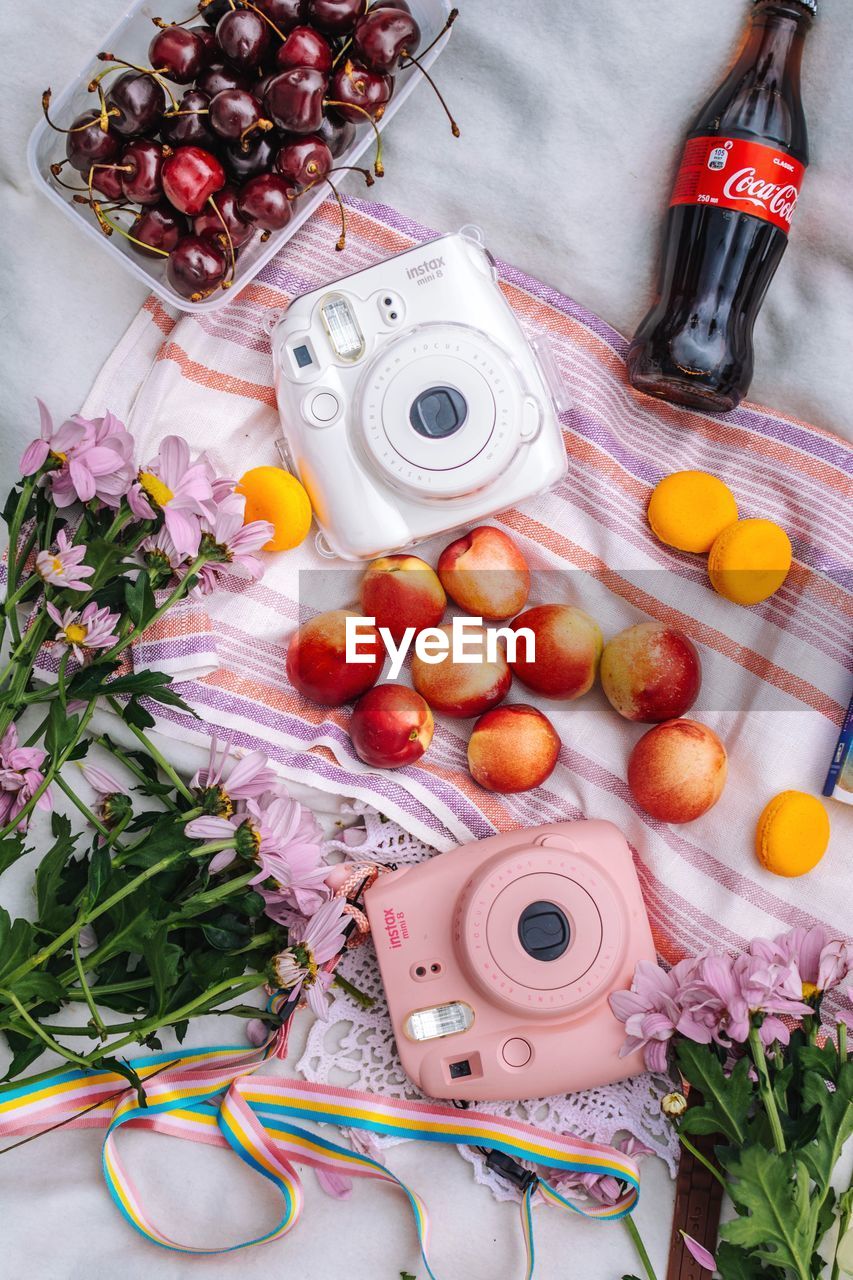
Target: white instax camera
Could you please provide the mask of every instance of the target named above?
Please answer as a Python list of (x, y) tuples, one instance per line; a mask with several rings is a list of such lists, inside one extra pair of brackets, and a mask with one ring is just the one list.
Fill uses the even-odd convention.
[(547, 343), (529, 342), (498, 286), (494, 264), (474, 227), (415, 247), (372, 267), (294, 299), (273, 332), (277, 395), (288, 460), (307, 490), (329, 551), (354, 561), (397, 550), (502, 511), (557, 484), (566, 473), (566, 457), (556, 411), (564, 407)]

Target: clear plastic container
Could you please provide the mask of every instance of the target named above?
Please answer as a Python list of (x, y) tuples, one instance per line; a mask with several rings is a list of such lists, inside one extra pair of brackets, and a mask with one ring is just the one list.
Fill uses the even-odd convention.
[[(259, 233), (241, 249), (234, 285), (228, 290), (218, 290), (201, 303), (191, 303), (172, 288), (165, 276), (165, 259), (143, 258), (133, 251), (125, 238), (117, 234), (105, 237), (89, 207), (75, 203), (72, 194), (57, 184), (50, 173), (50, 165), (65, 158), (65, 136), (54, 131), (41, 118), (30, 136), (26, 158), (36, 186), (84, 232), (169, 305), (185, 311), (207, 312), (221, 309), (246, 286), (299, 228), (327, 196), (322, 186), (299, 199), (291, 223), (262, 243)], [(104, 66), (94, 56), (102, 48), (139, 65), (148, 65), (147, 50), (156, 29), (151, 19), (163, 12), (162, 0), (137, 0), (98, 45), (76, 79), (51, 100), (52, 119), (66, 125), (81, 112), (97, 104), (97, 97), (86, 90), (93, 75)], [(421, 30), (423, 48), (427, 46), (442, 28), (450, 9), (449, 0), (409, 0), (409, 6)], [(423, 78), (414, 66), (395, 72), (395, 91), (377, 127), (382, 130)], [(374, 145), (374, 133), (365, 121), (350, 148), (336, 160), (336, 164), (356, 164)], [(422, 59), (423, 65), (430, 68), (444, 46), (443, 39)], [(174, 18), (186, 17), (190, 6), (186, 1), (175, 4)], [(179, 97), (183, 89), (178, 85), (176, 91)]]

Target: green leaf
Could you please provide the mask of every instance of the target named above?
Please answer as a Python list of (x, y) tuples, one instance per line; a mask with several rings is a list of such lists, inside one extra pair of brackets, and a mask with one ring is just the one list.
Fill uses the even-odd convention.
[(157, 607), (148, 573), (141, 570), (134, 581), (125, 581), (124, 593), (127, 610), (139, 633), (143, 632), (156, 611)]
[(5, 1030), (4, 1034), (13, 1056), (6, 1073), (2, 1078), (2, 1082), (10, 1081), (23, 1072), (45, 1052), (46, 1046), (41, 1039), (22, 1036)]
[(11, 973), (35, 951), (33, 926), (27, 921), (20, 918), (12, 921), (7, 911), (0, 906), (0, 987), (5, 976)]
[(76, 672), (68, 684), (68, 693), (70, 697), (88, 701), (97, 695), (107, 691), (106, 686), (111, 676), (120, 664), (120, 659), (107, 662), (97, 661)]
[(723, 1280), (755, 1280), (771, 1274), (743, 1250), (734, 1246), (727, 1241), (723, 1241), (718, 1246), (715, 1252), (718, 1271)]
[(61, 1006), (65, 999), (65, 989), (55, 976), (43, 970), (32, 970), (16, 980), (11, 988), (15, 994), (22, 1002), (33, 999), (48, 1002), (57, 1006)]
[(810, 1199), (810, 1182), (807, 1166), (798, 1156), (790, 1152), (780, 1154), (758, 1145), (751, 1145), (725, 1160), (728, 1190), (740, 1217), (721, 1227), (721, 1238), (747, 1250), (762, 1262), (793, 1271), (796, 1276), (806, 1280), (814, 1250), (819, 1203)]
[(804, 1105), (817, 1111), (820, 1121), (814, 1141), (803, 1147), (801, 1154), (821, 1194), (826, 1191), (845, 1142), (853, 1135), (853, 1061), (842, 1065), (834, 1090), (830, 1091), (825, 1080), (817, 1072), (807, 1071), (803, 1078), (802, 1094)]
[(64, 815), (53, 813), (50, 820), (55, 842), (43, 857), (35, 873), (35, 887), (39, 925), (45, 931), (58, 933), (67, 928), (74, 918), (73, 910), (61, 901), (61, 889), (63, 872), (69, 859), (74, 852), (77, 836), (72, 837), (70, 820)]
[(825, 1079), (835, 1081), (838, 1064), (838, 1056), (834, 1043), (828, 1039), (822, 1047), (815, 1044), (802, 1044), (797, 1051), (797, 1060), (801, 1070), (816, 1072)]
[(221, 951), (228, 951), (242, 946), (251, 932), (244, 927), (240, 928), (223, 921), (219, 924), (207, 923), (202, 924), (201, 928), (204, 937), (211, 947)]
[(104, 887), (112, 875), (112, 864), (109, 846), (105, 844), (96, 844), (91, 855), (87, 887), (87, 899), (90, 907), (96, 905), (101, 898)]
[(69, 714), (58, 699), (51, 703), (48, 722), (44, 736), (44, 744), (50, 756), (54, 758), (63, 752), (71, 743), (77, 734), (81, 718), (75, 714)]
[(0, 874), (22, 857), (28, 852), (24, 847), (25, 837), (24, 832), (19, 832), (0, 842)]
[(7, 526), (10, 526), (14, 517), (22, 491), (20, 483), (16, 483), (9, 492), (2, 511), (2, 519)]
[(167, 1007), (169, 993), (177, 983), (183, 952), (182, 947), (167, 941), (167, 929), (164, 925), (151, 931), (144, 941), (143, 954), (153, 982), (154, 994), (154, 1003), (153, 1014), (162, 1015)]
[(136, 698), (131, 698), (127, 703), (124, 708), (122, 717), (126, 723), (144, 731), (155, 726), (155, 719), (139, 702)]
[(746, 1126), (753, 1095), (753, 1085), (749, 1078), (749, 1060), (745, 1057), (738, 1061), (730, 1075), (726, 1076), (717, 1054), (711, 1046), (700, 1045), (682, 1038), (677, 1043), (677, 1060), (683, 1076), (703, 1094), (704, 1105), (689, 1108), (679, 1124), (688, 1133), (720, 1133), (734, 1145), (741, 1146), (746, 1138)]
[(128, 1064), (126, 1060), (113, 1057), (106, 1056), (97, 1060), (98, 1067), (112, 1071), (126, 1079), (136, 1091), (139, 1104), (142, 1108), (147, 1106), (147, 1098), (142, 1080), (134, 1069)]

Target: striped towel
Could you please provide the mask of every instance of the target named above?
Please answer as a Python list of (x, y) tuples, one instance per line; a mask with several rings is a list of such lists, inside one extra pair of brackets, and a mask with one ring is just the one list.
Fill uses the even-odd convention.
[[(501, 798), (477, 788), (465, 770), (468, 723), (439, 720), (431, 749), (419, 765), (391, 772), (373, 771), (356, 760), (345, 731), (349, 711), (308, 705), (288, 686), (283, 665), (287, 641), (303, 608), (353, 605), (357, 574), (332, 572), (333, 598), (300, 597), (300, 571), (327, 569), (310, 540), (298, 550), (270, 558), (265, 580), (252, 586), (232, 576), (202, 610), (182, 609), (146, 640), (145, 662), (193, 674), (179, 689), (201, 717), (201, 724), (169, 708), (156, 709), (177, 765), (182, 743), (216, 732), (240, 748), (262, 748), (292, 780), (370, 803), (438, 850), (497, 831), (579, 816), (610, 818), (633, 844), (659, 949), (665, 958), (821, 920), (846, 934), (849, 929), (849, 857), (853, 848), (853, 810), (830, 802), (833, 842), (820, 867), (804, 880), (785, 881), (761, 870), (752, 851), (756, 818), (770, 796), (787, 787), (819, 792), (850, 694), (853, 597), (850, 445), (826, 432), (750, 403), (719, 419), (642, 398), (625, 381), (625, 339), (573, 301), (504, 262), (499, 264), (502, 288), (527, 330), (547, 331), (574, 406), (562, 417), (570, 473), (560, 488), (494, 520), (517, 539), (535, 572), (534, 600), (578, 603), (599, 620), (607, 636), (650, 616), (676, 625), (701, 645), (705, 683), (691, 714), (714, 728), (730, 750), (730, 778), (718, 806), (691, 826), (665, 826), (638, 812), (625, 783), (628, 752), (644, 730), (617, 717), (598, 688), (575, 704), (538, 702), (561, 734), (563, 746), (555, 774), (534, 792)], [(277, 311), (294, 295), (405, 249), (436, 234), (388, 208), (349, 199), (350, 232), (345, 257), (335, 254), (335, 208), (326, 204), (249, 286), (222, 312), (177, 318), (151, 296), (101, 373), (84, 409), (89, 414), (109, 408), (127, 420), (146, 457), (166, 433), (181, 432), (226, 475), (276, 461), (277, 417), (268, 334)], [(650, 489), (666, 472), (696, 467), (719, 474), (734, 490), (742, 513), (772, 517), (791, 533), (796, 560), (784, 588), (762, 606), (743, 610), (713, 594), (702, 559), (670, 551), (651, 536), (644, 517)], [(443, 538), (422, 551), (434, 564)], [(219, 665), (201, 679), (194, 674), (211, 659)], [(531, 701), (519, 688), (509, 698)]]

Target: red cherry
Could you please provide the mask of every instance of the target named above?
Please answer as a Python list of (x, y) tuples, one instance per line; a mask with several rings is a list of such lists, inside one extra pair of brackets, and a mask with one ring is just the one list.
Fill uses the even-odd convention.
[(281, 31), (286, 33), (295, 26), (304, 20), (305, 0), (256, 0), (255, 7), (261, 10), (275, 25)]
[[(238, 207), (238, 193), (235, 187), (225, 186), (215, 197), (216, 210), (208, 206), (193, 219), (193, 233), (203, 238), (211, 238), (220, 248), (225, 248), (227, 243), (222, 225), (224, 220), (235, 249), (244, 244), (253, 234), (254, 228), (240, 213)], [(216, 209), (222, 215), (221, 219), (217, 214)]]
[(358, 21), (353, 36), (353, 48), (356, 54), (370, 70), (382, 73), (391, 72), (398, 64), (402, 55), (415, 53), (420, 42), (420, 29), (411, 14), (404, 10), (389, 7), (377, 11), (371, 10)]
[[(159, 249), (169, 253), (174, 249), (180, 237), (186, 233), (186, 222), (165, 200), (157, 204), (142, 210), (131, 225), (130, 233), (135, 239), (130, 241), (131, 248), (144, 256), (154, 257), (160, 256), (143, 246), (150, 246), (152, 251)], [(133, 240), (143, 242), (137, 245)]]
[(189, 29), (179, 26), (173, 25), (161, 29), (154, 37), (149, 46), (148, 55), (152, 67), (168, 79), (180, 84), (188, 84), (194, 81), (206, 62), (205, 45), (200, 36)]
[(282, 70), (298, 67), (312, 67), (326, 75), (331, 73), (333, 62), (331, 47), (324, 37), (312, 28), (305, 26), (297, 26), (292, 30), (278, 50), (276, 57), (277, 66)]
[(225, 57), (240, 70), (252, 70), (260, 64), (269, 42), (271, 29), (266, 21), (258, 14), (248, 9), (234, 9), (222, 17), (216, 27), (216, 40)]
[(315, 132), (323, 120), (323, 101), (327, 83), (325, 75), (313, 68), (299, 67), (282, 72), (269, 83), (264, 101), (266, 112), (279, 127), (293, 133), (302, 134)]
[(216, 138), (208, 123), (209, 119), (208, 113), (210, 102), (208, 95), (194, 88), (184, 94), (179, 105), (179, 113), (174, 115), (166, 114), (161, 129), (161, 137), (172, 146), (193, 145), (208, 149), (216, 143)]
[(228, 264), (226, 254), (212, 240), (188, 234), (180, 239), (167, 260), (166, 272), (167, 278), (176, 292), (193, 301), (201, 301), (224, 280)]
[(210, 125), (219, 136), (230, 139), (237, 139), (258, 124), (262, 117), (261, 104), (254, 95), (244, 90), (225, 90), (211, 100), (209, 117)]
[(201, 40), (203, 48), (202, 63), (203, 67), (209, 66), (217, 59), (219, 51), (214, 32), (208, 25), (199, 25), (188, 29)]
[(164, 148), (160, 143), (147, 139), (134, 139), (127, 144), (121, 156), (120, 163), (122, 169), (129, 167), (130, 172), (121, 172), (121, 182), (122, 190), (126, 198), (134, 203), (142, 205), (157, 204), (163, 196), (162, 173), (164, 161)]
[(207, 67), (197, 78), (195, 88), (211, 97), (227, 89), (248, 89), (252, 87), (249, 77), (242, 73), (222, 62), (216, 62)]
[(319, 181), (326, 177), (332, 168), (333, 159), (331, 151), (325, 142), (316, 135), (308, 135), (288, 143), (279, 150), (275, 162), (276, 170), (287, 180), (298, 187), (304, 187)]
[(93, 164), (107, 164), (115, 159), (124, 141), (110, 129), (105, 133), (100, 127), (101, 113), (96, 110), (88, 110), (73, 120), (66, 137), (66, 156), (73, 168), (86, 175)]
[(333, 157), (337, 158), (351, 145), (356, 135), (356, 126), (349, 121), (330, 114), (325, 116), (316, 134), (328, 145)]
[(366, 113), (376, 122), (382, 117), (393, 90), (393, 80), (391, 76), (371, 71), (359, 64), (347, 60), (336, 72), (331, 83), (328, 97), (338, 115), (356, 124), (361, 123)]
[(96, 165), (91, 168), (91, 184), (93, 189), (110, 200), (118, 200), (123, 197), (122, 182), (123, 174), (116, 168), (112, 166), (100, 167)]
[(353, 28), (356, 22), (367, 10), (367, 0), (307, 0), (306, 9), (306, 20), (325, 34), (335, 36), (348, 34)]
[(240, 141), (227, 142), (222, 150), (223, 163), (231, 178), (238, 182), (258, 175), (271, 169), (276, 152), (278, 148), (280, 135), (270, 134), (250, 135), (245, 151)]
[(200, 212), (211, 195), (220, 190), (226, 183), (225, 173), (219, 160), (209, 152), (199, 147), (189, 146), (180, 148), (164, 162), (162, 170), (162, 182), (163, 190), (169, 200), (180, 212), (193, 216)]
[(247, 181), (239, 194), (238, 205), (240, 213), (267, 231), (280, 230), (291, 220), (293, 199), (296, 190), (281, 177), (275, 174), (264, 173)]
[(111, 128), (125, 136), (144, 133), (155, 130), (162, 119), (166, 101), (164, 89), (150, 74), (131, 70), (125, 72), (114, 81), (106, 97), (107, 108), (117, 110), (119, 115), (111, 117)]

